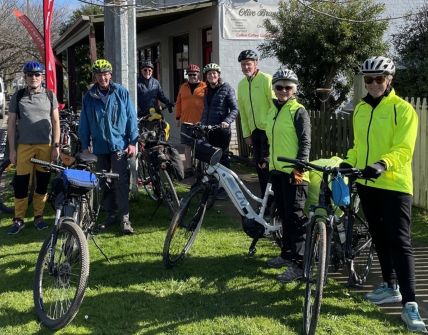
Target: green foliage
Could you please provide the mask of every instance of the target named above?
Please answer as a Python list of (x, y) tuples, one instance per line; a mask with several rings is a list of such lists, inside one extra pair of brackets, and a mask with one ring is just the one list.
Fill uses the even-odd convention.
[(393, 37), (393, 42), (398, 55), (398, 59), (399, 69), (396, 74), (394, 86), (398, 93), (403, 96), (416, 97), (427, 97), (428, 91), (428, 4), (425, 4), (417, 14), (412, 16), (408, 17), (406, 22), (398, 34)]
[(78, 9), (74, 11), (73, 12), (70, 17), (66, 22), (61, 25), (60, 30), (60, 35), (61, 35), (69, 28), (83, 15), (91, 16), (92, 15), (103, 14), (103, 7), (101, 6), (87, 4), (82, 6)]
[[(297, 0), (281, 1), (278, 13), (274, 16), (273, 20), (266, 20), (264, 25), (273, 38), (260, 45), (263, 56), (275, 56), (286, 66), (296, 72), (300, 82), (301, 100), (307, 108), (312, 109), (319, 107), (319, 102), (314, 93), (316, 88), (334, 88), (334, 93), (330, 103), (333, 109), (343, 102), (351, 88), (353, 77), (358, 71), (359, 66), (367, 57), (385, 53), (386, 46), (381, 37), (388, 24), (386, 21), (375, 21), (384, 10), (384, 5), (377, 4), (372, 0), (350, 1), (327, 1), (311, 2), (311, 8)], [(355, 20), (365, 22), (351, 22)]]

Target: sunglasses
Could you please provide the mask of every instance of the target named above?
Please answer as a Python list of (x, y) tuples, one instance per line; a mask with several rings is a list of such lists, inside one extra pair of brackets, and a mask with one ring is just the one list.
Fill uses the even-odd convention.
[(277, 91), (281, 91), (285, 89), (287, 91), (289, 91), (293, 89), (293, 87), (291, 86), (286, 86), (276, 85), (275, 88)]
[(194, 77), (199, 75), (196, 73), (189, 73), (186, 75)]
[(41, 75), (41, 73), (27, 73), (26, 75), (27, 77), (31, 77), (35, 76), (36, 77), (40, 77)]
[(372, 84), (375, 80), (377, 84), (382, 84), (386, 81), (386, 77), (384, 76), (379, 76), (375, 77), (365, 76), (364, 78), (364, 82), (367, 84)]
[(143, 69), (143, 72), (150, 72), (154, 71), (150, 68), (147, 68)]

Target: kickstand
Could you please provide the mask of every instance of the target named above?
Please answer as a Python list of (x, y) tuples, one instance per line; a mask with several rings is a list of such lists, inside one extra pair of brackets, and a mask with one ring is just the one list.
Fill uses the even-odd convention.
[(156, 213), (160, 207), (162, 203), (162, 200), (158, 200), (157, 203), (157, 205), (150, 217), (150, 221), (151, 221)]
[(254, 254), (255, 254), (257, 250), (256, 245), (259, 239), (257, 238), (253, 238), (252, 242), (249, 248), (248, 255), (250, 256), (254, 256)]
[(97, 248), (108, 262), (111, 263), (111, 262), (107, 255), (106, 255), (98, 244), (95, 238), (95, 235), (92, 234), (90, 235), (92, 240)]

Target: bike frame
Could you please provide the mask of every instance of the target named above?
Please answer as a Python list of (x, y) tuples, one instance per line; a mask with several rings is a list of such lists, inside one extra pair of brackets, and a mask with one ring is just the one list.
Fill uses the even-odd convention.
[[(202, 179), (203, 184), (209, 181), (208, 175), (212, 176), (216, 178), (227, 193), (233, 204), (240, 214), (248, 219), (253, 219), (265, 228), (265, 236), (269, 235), (282, 229), (282, 225), (275, 225), (268, 222), (264, 219), (264, 214), (266, 209), (269, 196), (273, 195), (272, 184), (268, 183), (264, 196), (262, 199), (254, 195), (244, 184), (236, 173), (219, 163), (207, 167), (206, 174)], [(257, 211), (253, 209), (247, 197), (249, 197), (261, 205), (260, 211), (257, 214)]]

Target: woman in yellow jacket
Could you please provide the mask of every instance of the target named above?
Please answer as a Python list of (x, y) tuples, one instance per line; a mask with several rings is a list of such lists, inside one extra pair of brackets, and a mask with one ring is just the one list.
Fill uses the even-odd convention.
[(268, 266), (276, 268), (287, 266), (286, 271), (277, 276), (278, 281), (285, 283), (301, 278), (303, 274), (302, 262), (304, 253), (305, 233), (304, 224), (306, 220), (304, 209), (308, 193), (308, 175), (299, 170), (286, 167), (284, 163), (277, 160), (278, 155), (308, 161), (311, 142), (311, 130), (309, 114), (301, 104), (297, 102), (295, 95), (297, 90), (298, 78), (292, 70), (286, 69), (280, 69), (272, 76), (272, 84), (277, 99), (273, 99), (274, 105), (270, 110), (266, 119), (266, 133), (269, 144), (269, 166), (275, 202), (277, 206), (282, 223), (283, 231), (283, 238), (281, 252), (278, 257), (268, 260)]
[(206, 83), (200, 80), (200, 67), (194, 64), (189, 64), (186, 70), (188, 81), (182, 84), (177, 95), (176, 108), (176, 115), (177, 127), (181, 127), (181, 133), (187, 134), (187, 136), (181, 135), (181, 143), (185, 145), (185, 169), (190, 172), (191, 166), (191, 159), (190, 155), (192, 143), (192, 140), (187, 137), (191, 135), (191, 126), (196, 123), (200, 122), (204, 106), (204, 100), (206, 88)]
[(353, 114), (354, 146), (348, 151), (346, 160), (341, 166), (350, 165), (364, 170), (364, 175), (368, 180), (362, 179), (357, 181), (357, 187), (361, 202), (377, 252), (384, 282), (372, 292), (366, 295), (367, 299), (376, 304), (402, 302), (403, 306), (401, 317), (411, 331), (425, 332), (425, 325), (420, 316), (415, 298), (415, 281), (414, 258), (411, 245), (410, 232), (413, 187), (412, 182), (412, 158), (417, 135), (418, 119), (416, 112), (410, 104), (396, 95), (391, 83), (395, 70), (395, 65), (389, 58), (379, 56), (369, 58), (363, 63), (361, 68), (368, 93), (356, 107)]

